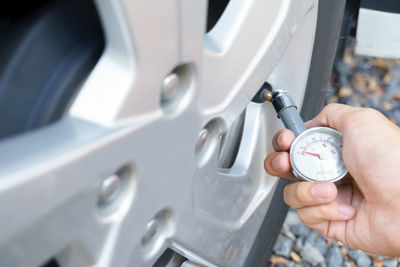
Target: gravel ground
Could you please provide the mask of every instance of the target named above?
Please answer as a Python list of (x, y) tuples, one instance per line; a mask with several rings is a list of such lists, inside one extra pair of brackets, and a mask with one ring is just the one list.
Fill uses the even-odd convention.
[[(336, 74), (332, 75), (331, 85), (326, 90), (328, 104), (336, 102), (358, 107), (369, 107), (379, 110), (395, 123), (400, 125), (400, 60), (392, 60), (354, 55), (354, 40), (350, 38), (343, 60), (336, 63)], [(273, 254), (270, 259), (270, 265), (276, 267), (319, 266), (338, 267), (342, 266), (347, 267), (355, 266), (394, 267), (399, 266), (399, 258), (391, 258), (349, 249), (339, 242), (327, 239), (320, 234), (303, 225), (297, 216), (296, 211), (291, 209), (287, 216), (280, 234), (273, 249)]]

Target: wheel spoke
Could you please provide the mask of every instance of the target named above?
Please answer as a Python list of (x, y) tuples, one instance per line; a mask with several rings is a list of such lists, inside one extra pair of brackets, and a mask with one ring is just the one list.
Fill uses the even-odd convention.
[(228, 113), (226, 117), (237, 117), (237, 112), (243, 109), (254, 95), (271, 72), (285, 51), (297, 29), (312, 8), (316, 8), (315, 1), (271, 1), (256, 0), (252, 1), (232, 1), (216, 26), (207, 36), (205, 42), (205, 52), (204, 65), (207, 66), (202, 77), (202, 89), (200, 93), (200, 104), (206, 114), (217, 114), (223, 112)]
[[(93, 149), (100, 147), (98, 142), (106, 136), (109, 130), (74, 119), (67, 119), (45, 129), (0, 143), (0, 201), (0, 209), (3, 215), (1, 225), (3, 230), (0, 239), (0, 243), (2, 254), (0, 261), (4, 266), (30, 266), (42, 263), (45, 259), (58, 253), (63, 249), (77, 241), (81, 241), (91, 230), (95, 231), (100, 240), (103, 232), (99, 223), (97, 228), (88, 221), (96, 221), (92, 216), (88, 216), (88, 211), (93, 210), (96, 204), (99, 184), (102, 178), (101, 174), (115, 168), (115, 162), (108, 161), (100, 167), (96, 163), (99, 157), (104, 157), (100, 148), (97, 155), (93, 158)], [(95, 251), (98, 245), (92, 242), (90, 248)], [(23, 256), (17, 251), (24, 251)]]
[[(130, 119), (139, 116), (160, 111), (160, 100), (162, 81), (176, 66), (185, 63), (200, 65), (202, 54), (202, 42), (205, 30), (206, 0), (196, 1), (170, 0), (166, 1), (132, 1), (128, 0), (112, 1), (104, 1), (100, 0), (96, 2), (104, 25), (109, 25), (105, 28), (106, 40), (106, 50), (98, 65), (81, 91), (71, 110), (73, 115), (100, 123), (111, 124), (117, 120)], [(92, 107), (88, 111), (87, 106)], [(200, 75), (197, 70), (196, 75)]]

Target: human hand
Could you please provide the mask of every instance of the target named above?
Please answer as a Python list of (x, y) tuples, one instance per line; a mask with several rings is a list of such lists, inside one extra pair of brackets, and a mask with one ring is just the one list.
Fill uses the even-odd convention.
[[(288, 205), (298, 210), (298, 216), (306, 225), (326, 236), (340, 241), (351, 249), (358, 249), (383, 255), (392, 256), (400, 256), (400, 129), (377, 111), (365, 108), (355, 108), (340, 104), (330, 104), (323, 109), (319, 115), (307, 123), (307, 127), (327, 126), (339, 130), (343, 135), (343, 158), (349, 172), (348, 176), (339, 183), (335, 184), (330, 182), (298, 182), (287, 185), (284, 190), (284, 199)], [(264, 163), (266, 171), (272, 175), (290, 179), (295, 179), (292, 173), (288, 152), (295, 137), (291, 131), (285, 129), (278, 132), (273, 139), (273, 146), (276, 151), (267, 156)]]

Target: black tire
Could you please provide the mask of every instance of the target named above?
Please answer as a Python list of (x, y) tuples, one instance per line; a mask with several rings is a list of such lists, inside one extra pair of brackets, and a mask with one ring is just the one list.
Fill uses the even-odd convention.
[(100, 22), (94, 4), (88, 0), (76, 0), (54, 1), (42, 0), (17, 2), (19, 1), (6, 0), (0, 11), (0, 33), (2, 37), (0, 44), (0, 122), (2, 126), (0, 130), (0, 138), (11, 136), (35, 129), (59, 120), (81, 85), (96, 64), (104, 48), (104, 39)]
[[(318, 7), (317, 25), (313, 51), (306, 90), (301, 113), (302, 118), (306, 121), (314, 117), (322, 108), (325, 103), (325, 95), (324, 90), (327, 86), (330, 78), (338, 44), (346, 0), (331, 1), (321, 0)], [(284, 203), (282, 191), (284, 187), (289, 181), (281, 179), (274, 194), (270, 207), (259, 230), (257, 237), (251, 249), (244, 266), (254, 267), (257, 266), (267, 266), (269, 258), (271, 254), (273, 246), (279, 233), (288, 210), (288, 206)]]

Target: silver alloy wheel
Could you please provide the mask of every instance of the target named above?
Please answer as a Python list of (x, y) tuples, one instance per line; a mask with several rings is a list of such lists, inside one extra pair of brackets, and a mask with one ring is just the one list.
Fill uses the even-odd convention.
[[(304, 96), (314, 39), (318, 5), (317, 0), (254, 0), (250, 1), (232, 0), (214, 28), (206, 35), (207, 0), (181, 1), (140, 1), (124, 0), (114, 1), (96, 0), (106, 37), (106, 48), (98, 63), (84, 84), (65, 117), (53, 125), (0, 142), (0, 209), (2, 213), (0, 243), (0, 266), (37, 266), (54, 256), (62, 266), (151, 266), (168, 247), (191, 261), (208, 266), (241, 266), (245, 261), (272, 197), (278, 179), (266, 175), (263, 169), (263, 159), (271, 149), (270, 142), (272, 136), (281, 126), (270, 106), (249, 102), (266, 79), (275, 87), (288, 89), (297, 104), (301, 104)], [(217, 167), (221, 136), (241, 114), (246, 108), (242, 138), (235, 161), (230, 169)]]

